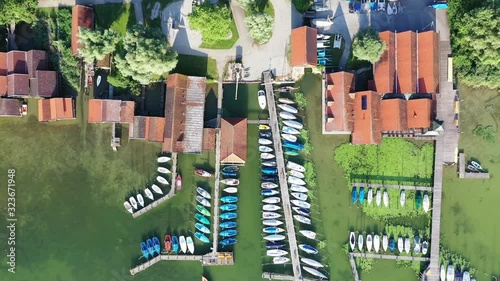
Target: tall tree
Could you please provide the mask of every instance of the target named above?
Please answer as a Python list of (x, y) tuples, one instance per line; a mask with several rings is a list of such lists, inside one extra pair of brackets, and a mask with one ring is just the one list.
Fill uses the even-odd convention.
[(168, 46), (166, 38), (159, 29), (146, 28), (142, 25), (136, 25), (128, 30), (124, 38), (123, 45), (123, 49), (115, 58), (115, 62), (116, 66), (123, 76), (129, 77), (143, 85), (148, 84), (158, 79), (163, 75), (171, 71), (177, 65), (177, 54), (173, 49)]
[(374, 63), (378, 61), (383, 53), (387, 47), (385, 43), (379, 39), (379, 35), (377, 31), (371, 27), (366, 29), (359, 31), (354, 39), (352, 44), (353, 56), (361, 60), (365, 60)]
[[(35, 16), (35, 8), (37, 7), (38, 1), (36, 0), (0, 0), (0, 24), (6, 24), (11, 25), (11, 28), (15, 28), (15, 24), (22, 21), (30, 23), (34, 20)], [(15, 30), (11, 30), (12, 33)]]
[(78, 41), (83, 44), (83, 48), (79, 50), (80, 55), (82, 56), (85, 62), (90, 63), (94, 62), (96, 60), (102, 60), (107, 55), (115, 51), (117, 45), (120, 40), (119, 34), (116, 31), (109, 29), (104, 30), (100, 29), (93, 30), (85, 28), (80, 27), (78, 36), (79, 40)]

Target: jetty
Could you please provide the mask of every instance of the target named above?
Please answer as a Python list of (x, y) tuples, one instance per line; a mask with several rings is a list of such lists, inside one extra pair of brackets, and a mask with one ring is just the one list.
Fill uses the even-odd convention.
[[(279, 274), (266, 272), (263, 272), (262, 277), (263, 279), (274, 280), (294, 280), (295, 277), (290, 275)], [(300, 280), (305, 281), (314, 281), (318, 279), (313, 279), (303, 278)]]
[(487, 172), (466, 172), (466, 167), (467, 163), (465, 159), (465, 154), (463, 153), (459, 153), (459, 178), (478, 179), (489, 179), (491, 175)]
[(223, 95), (222, 78), (219, 78), (217, 104), (217, 115), (216, 138), (216, 148), (215, 171), (215, 182), (213, 196), (214, 203), (213, 230), (213, 238), (212, 253), (216, 255), (218, 245), (219, 227), (219, 206), (220, 184), (220, 167), (221, 137), (220, 126), (222, 114), (222, 101)]
[(290, 199), (288, 190), (288, 186), (286, 178), (286, 172), (280, 135), (273, 87), (269, 71), (264, 71), (264, 83), (270, 120), (269, 125), (272, 131), (273, 142), (276, 159), (279, 178), (279, 182), (283, 206), (283, 209), (287, 233), (290, 250), (291, 260), (293, 266), (294, 280), (303, 280), (300, 266), (296, 236), (292, 214), (292, 210), (290, 206)]
[(375, 184), (369, 183), (352, 183), (350, 184), (354, 187), (358, 187), (377, 188), (386, 188), (393, 189), (408, 190), (427, 191), (431, 191), (434, 189), (431, 187), (421, 186), (417, 186), (397, 185)]
[(349, 256), (355, 258), (353, 257), (372, 258), (381, 259), (396, 260), (415, 261), (426, 262), (430, 261), (430, 258), (426, 257), (403, 256), (401, 255), (391, 255), (372, 253), (350, 253)]

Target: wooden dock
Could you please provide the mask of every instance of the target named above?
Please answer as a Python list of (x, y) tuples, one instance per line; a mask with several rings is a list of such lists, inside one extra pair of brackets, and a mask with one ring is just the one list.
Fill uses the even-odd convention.
[(359, 275), (357, 269), (356, 263), (354, 257), (356, 257), (352, 254), (349, 254), (349, 259), (351, 267), (351, 268), (353, 275), (355, 281), (360, 281)]
[[(280, 274), (265, 272), (263, 272), (262, 277), (263, 279), (274, 280), (295, 280), (294, 277), (295, 276)], [(303, 278), (300, 280), (305, 281), (314, 281), (317, 279), (313, 279)]]
[(222, 104), (223, 94), (222, 79), (220, 77), (218, 87), (218, 93), (217, 108), (218, 106), (217, 115), (217, 119), (218, 121), (216, 131), (216, 148), (215, 171), (215, 182), (213, 196), (214, 211), (213, 230), (213, 237), (212, 254), (217, 254), (218, 242), (219, 220), (219, 206), (220, 184), (220, 160), (221, 142), (220, 127), (220, 123), (222, 116)]
[(411, 256), (393, 255), (388, 255), (372, 253), (350, 253), (349, 256), (352, 257), (372, 258), (379, 259), (397, 260), (414, 261), (426, 262), (430, 261), (430, 258), (426, 257), (415, 257)]
[(432, 187), (418, 186), (395, 185), (378, 184), (366, 183), (365, 183), (351, 183), (352, 186), (361, 187), (381, 188), (399, 189), (402, 190), (411, 190), (428, 191), (432, 191), (433, 189)]
[(489, 179), (491, 175), (487, 172), (466, 172), (465, 168), (467, 164), (465, 160), (465, 154), (463, 153), (459, 153), (459, 178), (463, 178), (478, 179), (478, 178), (483, 179)]
[(250, 124), (269, 124), (269, 120), (247, 120), (247, 123)]

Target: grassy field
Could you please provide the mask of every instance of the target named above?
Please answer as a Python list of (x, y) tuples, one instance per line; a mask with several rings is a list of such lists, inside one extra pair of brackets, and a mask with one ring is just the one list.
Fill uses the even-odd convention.
[(100, 27), (105, 29), (110, 28), (118, 32), (122, 35), (125, 35), (127, 29), (136, 24), (134, 9), (133, 5), (129, 3), (123, 4), (115, 4), (95, 5), (94, 7), (96, 27)]
[(234, 19), (230, 23), (231, 38), (223, 40), (220, 40), (214, 43), (208, 43), (204, 42), (203, 41), (199, 48), (214, 49), (231, 49), (239, 38), (239, 35)]
[(214, 80), (218, 79), (218, 74), (217, 69), (216, 60), (209, 57), (194, 56), (190, 55), (178, 54), (178, 62), (176, 68), (171, 73), (179, 73), (187, 75), (200, 76), (206, 76), (207, 79)]

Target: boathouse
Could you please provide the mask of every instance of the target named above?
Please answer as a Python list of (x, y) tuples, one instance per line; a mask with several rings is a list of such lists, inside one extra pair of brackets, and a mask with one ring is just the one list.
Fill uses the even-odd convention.
[(38, 101), (38, 121), (43, 122), (48, 122), (60, 120), (66, 120), (75, 119), (74, 102), (72, 98), (52, 98), (50, 99), (42, 99)]
[(221, 164), (231, 164), (244, 165), (246, 161), (247, 155), (247, 118), (222, 118), (221, 123), (221, 150), (220, 154)]

